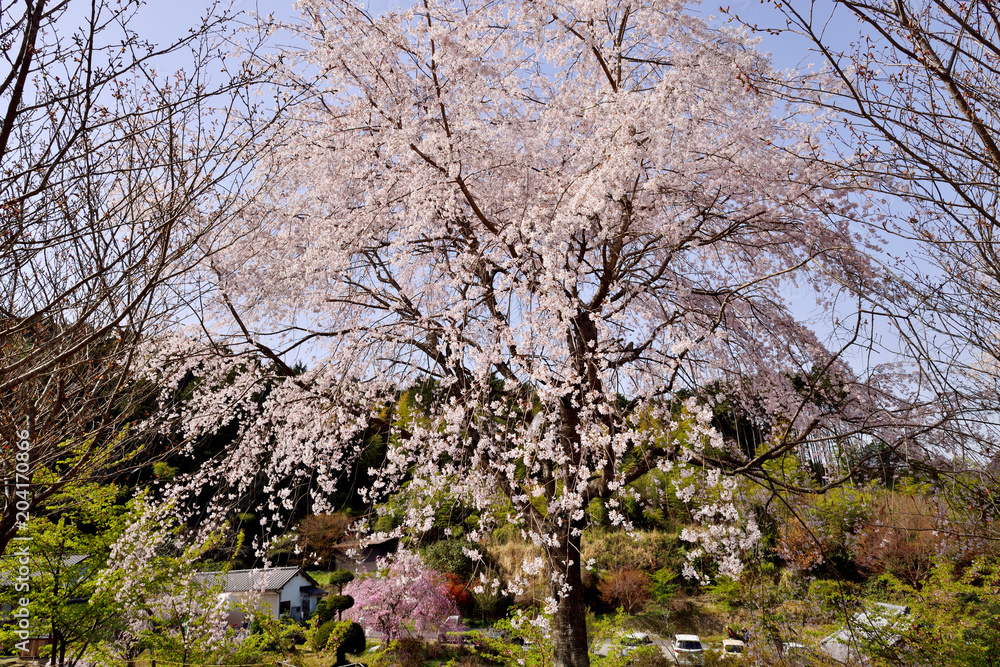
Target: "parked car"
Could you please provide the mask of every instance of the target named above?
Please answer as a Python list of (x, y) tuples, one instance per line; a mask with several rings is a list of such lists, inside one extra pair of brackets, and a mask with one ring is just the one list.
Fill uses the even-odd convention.
[(722, 643), (723, 649), (722, 658), (742, 658), (745, 648), (745, 644), (742, 640), (726, 639)]
[(673, 649), (675, 661), (679, 664), (688, 664), (701, 665), (704, 661), (704, 648), (698, 635), (679, 634), (674, 636)]
[(629, 632), (624, 635), (622, 643), (623, 645), (623, 655), (629, 653), (634, 650), (641, 647), (653, 645), (651, 638), (646, 633), (638, 632)]

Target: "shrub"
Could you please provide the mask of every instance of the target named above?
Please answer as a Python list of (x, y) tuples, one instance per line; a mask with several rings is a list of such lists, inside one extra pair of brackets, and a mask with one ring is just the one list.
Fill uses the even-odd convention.
[(839, 608), (850, 593), (846, 584), (832, 580), (820, 580), (818, 579), (810, 583), (808, 591), (809, 598), (817, 601), (826, 609), (830, 609)]
[(364, 653), (367, 645), (363, 628), (359, 624), (349, 621), (328, 621), (320, 626), (313, 637), (313, 647), (316, 652), (323, 651), (336, 654), (336, 665), (345, 663), (347, 654), (358, 655)]
[(369, 667), (423, 667), (431, 657), (428, 647), (422, 639), (406, 637), (388, 643), (383, 651), (369, 659)]
[(363, 628), (360, 624), (352, 622), (347, 622), (348, 624), (343, 633), (340, 644), (338, 648), (338, 661), (343, 661), (345, 654), (358, 655), (363, 654), (367, 647), (366, 639)]
[(461, 580), (457, 575), (449, 572), (444, 574), (444, 576), (449, 595), (453, 598), (460, 611), (465, 612), (471, 607), (472, 601), (472, 597), (468, 590), (468, 585)]
[(932, 571), (935, 563), (935, 558), (943, 549), (946, 543), (945, 534), (938, 532), (934, 516), (914, 516), (910, 515), (894, 516), (884, 508), (879, 513), (872, 524), (867, 524), (860, 530), (855, 546), (855, 562), (862, 573), (869, 576), (887, 573), (905, 581), (912, 586), (919, 587)]
[(260, 635), (264, 637), (261, 641), (260, 648), (265, 651), (275, 651), (286, 653), (294, 651), (294, 646), (303, 644), (306, 640), (303, 628), (288, 617), (283, 616), (276, 620), (264, 615), (255, 618), (250, 627), (251, 635)]
[(675, 569), (669, 567), (665, 567), (655, 571), (651, 578), (650, 593), (653, 601), (660, 604), (664, 604), (676, 597), (680, 589), (681, 580), (679, 572)]
[(322, 623), (316, 632), (313, 638), (313, 649), (318, 652), (324, 650), (327, 646), (331, 635), (338, 624), (338, 622), (333, 620)]
[(647, 574), (638, 570), (619, 570), (606, 575), (598, 585), (601, 598), (604, 602), (615, 607), (621, 606), (627, 614), (633, 614), (641, 610), (650, 599), (650, 579)]
[(355, 576), (353, 572), (345, 569), (339, 569), (329, 574), (328, 582), (330, 586), (337, 586), (338, 593), (342, 594), (344, 586), (354, 580)]
[(483, 555), (483, 549), (477, 544), (462, 540), (443, 540), (430, 545), (422, 550), (421, 555), (424, 562), (428, 567), (439, 572), (455, 574), (462, 582), (468, 582), (475, 574), (477, 567), (477, 561), (467, 555), (465, 551), (475, 551), (482, 559)]
[(317, 606), (316, 612), (322, 622), (327, 622), (333, 620), (336, 615), (337, 620), (341, 620), (342, 612), (354, 606), (354, 598), (349, 595), (330, 595), (323, 599)]
[(713, 598), (720, 603), (720, 605), (729, 610), (736, 610), (745, 607), (747, 603), (746, 596), (748, 591), (740, 581), (724, 576), (719, 576), (709, 588), (709, 591)]
[(640, 647), (628, 654), (628, 664), (632, 667), (670, 667), (671, 664), (663, 654), (661, 650), (658, 646)]

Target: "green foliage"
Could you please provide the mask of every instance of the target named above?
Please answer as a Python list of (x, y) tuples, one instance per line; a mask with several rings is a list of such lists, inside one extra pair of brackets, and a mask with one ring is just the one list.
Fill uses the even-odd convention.
[(810, 583), (808, 591), (808, 596), (822, 605), (824, 609), (830, 610), (842, 608), (850, 596), (850, 591), (848, 585), (844, 582), (840, 581), (817, 579)]
[(163, 461), (158, 461), (153, 463), (152, 469), (155, 477), (161, 479), (169, 481), (174, 479), (178, 473), (178, 468), (169, 465)]
[(884, 637), (875, 637), (863, 647), (869, 660), (876, 665), (944, 665), (966, 667), (992, 667), (996, 665), (1000, 651), (1000, 597), (996, 594), (1000, 587), (1000, 558), (980, 558), (959, 576), (952, 564), (939, 563), (919, 590), (890, 577), (882, 577), (887, 593), (911, 606), (911, 617), (905, 620), (905, 631), (897, 632), (898, 641), (884, 641)]
[(344, 586), (355, 579), (354, 573), (349, 570), (343, 569), (339, 569), (330, 573), (327, 581), (329, 585), (337, 587), (338, 593), (342, 593)]
[[(665, 473), (655, 468), (628, 486), (638, 494), (638, 500), (629, 497), (624, 509), (626, 515), (637, 528), (662, 530), (668, 532), (674, 532), (690, 518), (690, 513), (684, 502), (677, 497), (674, 480), (680, 473), (676, 471)], [(607, 525), (606, 511), (602, 504), (595, 506), (595, 501), (590, 504), (593, 516), (599, 523)]]
[(362, 626), (354, 622), (348, 621), (328, 621), (319, 626), (313, 636), (312, 644), (315, 651), (335, 654), (336, 658), (336, 664), (343, 664), (346, 660), (346, 654), (358, 655), (364, 653), (366, 646), (366, 640)]
[(477, 561), (465, 554), (465, 550), (471, 550), (483, 555), (483, 550), (480, 545), (459, 539), (450, 539), (436, 542), (421, 550), (421, 557), (427, 566), (439, 572), (456, 574), (462, 582), (469, 582), (476, 572)]
[[(553, 649), (551, 637), (535, 622), (520, 610), (515, 610), (509, 618), (498, 621), (491, 630), (487, 630), (469, 633), (476, 654), (482, 657), (491, 663), (505, 667), (550, 667), (553, 663)], [(536, 620), (551, 621), (547, 616)]]
[(747, 602), (746, 597), (746, 589), (740, 581), (732, 579), (728, 577), (717, 577), (709, 588), (709, 593), (720, 605), (731, 610), (736, 610), (745, 607)]
[(388, 642), (381, 650), (367, 657), (367, 663), (369, 667), (424, 667), (440, 656), (441, 650), (439, 646), (429, 645), (419, 638), (411, 637), (406, 637)]
[(221, 660), (221, 664), (237, 666), (244, 665), (260, 665), (264, 659), (265, 644), (266, 636), (257, 634), (259, 635), (252, 635), (239, 642), (233, 642), (226, 647), (232, 652), (224, 653), (216, 659)]
[[(184, 663), (227, 664), (239, 651), (235, 640), (236, 630), (228, 626), (227, 614), (218, 614), (224, 583), (223, 577), (197, 577), (194, 563), (222, 541), (223, 532), (210, 533), (193, 545), (180, 547), (176, 540), (184, 527), (175, 518), (170, 507), (152, 506), (141, 496), (130, 503), (126, 540), (118, 540), (115, 546), (117, 558), (126, 560), (137, 557), (136, 550), (143, 559), (142, 567), (122, 568), (117, 562), (104, 564), (99, 576), (101, 584), (86, 606), (106, 604), (112, 607), (123, 624), (130, 619), (148, 619), (150, 624), (136, 632), (122, 632), (93, 646), (94, 652), (105, 657), (132, 660), (142, 649), (154, 650), (159, 659)], [(262, 647), (256, 641), (243, 650), (241, 660), (249, 660), (253, 649)], [(128, 589), (131, 594), (123, 599), (120, 594), (121, 589)], [(237, 602), (231, 612), (245, 612)], [(242, 540), (236, 539), (237, 551)]]
[(353, 622), (349, 622), (341, 637), (340, 643), (338, 649), (338, 660), (341, 661), (343, 656), (349, 655), (362, 655), (366, 649), (367, 643), (363, 628), (360, 624)]
[(343, 611), (353, 607), (355, 602), (353, 597), (346, 595), (329, 595), (318, 603), (316, 611), (316, 615), (320, 618), (321, 622), (333, 621), (335, 616), (340, 619)]
[(318, 652), (325, 649), (329, 641), (329, 639), (333, 631), (338, 624), (338, 621), (329, 620), (320, 625), (313, 637), (312, 645), (314, 650)]
[(262, 645), (264, 649), (268, 651), (279, 652), (287, 656), (295, 653), (297, 646), (305, 643), (306, 639), (304, 629), (291, 616), (283, 615), (276, 620), (272, 619), (269, 614), (260, 614), (262, 634), (268, 638)]
[(664, 567), (655, 571), (650, 578), (650, 592), (652, 600), (658, 604), (666, 604), (676, 596), (680, 590), (682, 583), (682, 578), (678, 570), (670, 567)]
[[(30, 538), (27, 542), (10, 542), (0, 567), (1, 576), (8, 581), (16, 581), (18, 568), (26, 564), (33, 576), (22, 584), (30, 585), (30, 595), (14, 585), (0, 587), (0, 604), (8, 604), (13, 610), (20, 607), (21, 597), (28, 601), (32, 627), (55, 637), (52, 648), (57, 662), (76, 661), (89, 645), (112, 639), (122, 626), (114, 601), (105, 596), (96, 596), (98, 574), (104, 566), (113, 545), (125, 528), (129, 509), (120, 499), (122, 492), (119, 486), (91, 483), (79, 483), (65, 487), (47, 500), (44, 507), (47, 517), (33, 517), (19, 536)], [(0, 639), (4, 646), (12, 646), (24, 638), (17, 636), (14, 626), (5, 626), (0, 632)], [(26, 545), (27, 555), (21, 554), (20, 549)]]

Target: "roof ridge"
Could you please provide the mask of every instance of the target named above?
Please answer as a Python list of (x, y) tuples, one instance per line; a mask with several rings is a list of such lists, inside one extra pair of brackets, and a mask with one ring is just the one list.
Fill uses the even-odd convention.
[(282, 570), (299, 570), (302, 568), (295, 566), (280, 566), (282, 567), (266, 568), (250, 568), (226, 570), (198, 571), (197, 574), (227, 574), (249, 572), (274, 572)]

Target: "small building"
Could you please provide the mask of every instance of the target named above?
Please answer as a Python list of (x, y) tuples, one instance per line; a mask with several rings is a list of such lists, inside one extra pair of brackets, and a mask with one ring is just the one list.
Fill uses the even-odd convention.
[(223, 593), (228, 593), (241, 602), (259, 595), (260, 604), (269, 607), (272, 619), (287, 614), (297, 620), (305, 620), (314, 612), (319, 601), (328, 592), (318, 586), (317, 582), (299, 567), (280, 567), (267, 569), (233, 570), (226, 572), (204, 572), (197, 575), (198, 580), (209, 585), (216, 585), (219, 579), (225, 577), (221, 584)]
[(348, 569), (356, 574), (376, 572), (380, 561), (396, 552), (399, 546), (399, 538), (393, 537), (382, 537), (365, 540), (357, 540), (343, 544), (345, 551), (354, 553), (354, 557), (338, 557), (335, 564), (337, 568)]

